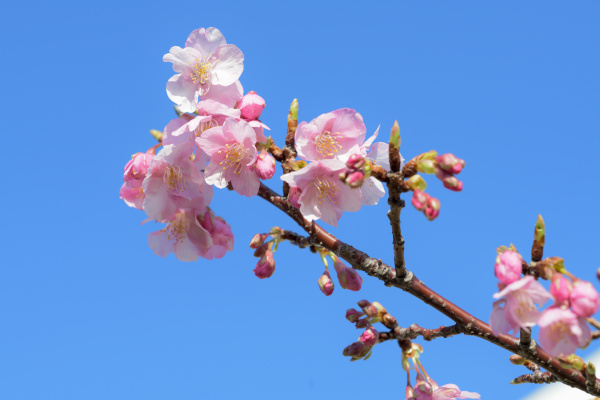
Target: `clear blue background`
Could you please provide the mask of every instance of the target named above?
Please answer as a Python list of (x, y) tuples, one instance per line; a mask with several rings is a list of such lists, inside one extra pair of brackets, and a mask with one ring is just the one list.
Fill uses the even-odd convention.
[[(297, 96), (303, 121), (344, 106), (357, 109), (372, 133), (380, 123), (384, 141), (395, 118), (401, 123), (403, 155), (408, 158), (431, 149), (454, 153), (467, 161), (463, 193), (450, 192), (430, 177), (428, 191), (443, 202), (440, 218), (432, 223), (409, 206), (402, 214), (407, 264), (427, 285), (487, 321), (495, 288), (493, 265), (496, 246), (513, 243), (528, 256), (537, 213), (542, 213), (547, 224), (546, 256), (564, 256), (569, 270), (598, 284), (598, 171), (600, 67), (600, 7), (596, 1), (463, 2), (219, 2), (215, 1), (141, 2), (31, 2), (2, 5), (1, 44), (3, 169), (0, 201), (4, 212), (0, 280), (0, 399), (307, 399), (383, 397), (403, 399), (405, 377), (400, 368), (400, 351), (394, 343), (378, 344), (370, 361), (351, 363), (340, 354), (359, 334), (344, 318), (345, 310), (362, 298), (379, 301), (405, 326), (415, 323), (431, 328), (451, 322), (404, 293), (367, 278), (360, 294), (339, 288), (328, 299), (319, 292), (316, 281), (323, 269), (317, 256), (284, 244), (276, 254), (277, 270), (271, 279), (260, 281), (251, 273), (256, 261), (247, 245), (253, 234), (277, 225), (299, 231), (296, 225), (259, 198), (247, 199), (228, 191), (216, 193), (213, 210), (227, 219), (236, 234), (235, 250), (222, 260), (187, 263), (156, 257), (147, 246), (147, 233), (161, 228), (155, 223), (139, 226), (146, 215), (125, 205), (118, 197), (123, 167), (132, 154), (154, 145), (148, 129), (162, 129), (174, 115), (164, 87), (173, 70), (161, 58), (173, 45), (182, 46), (191, 30), (215, 25), (245, 53), (244, 89), (257, 91), (268, 102), (262, 118), (279, 144), (283, 142), (288, 104)], [(440, 384), (453, 382), (488, 399), (519, 398), (535, 389), (532, 385), (510, 386), (509, 381), (527, 370), (508, 364), (508, 353), (471, 336), (425, 342), (424, 365)], [(344, 216), (334, 234), (388, 263), (393, 262), (386, 201), (382, 205)], [(280, 191), (278, 178), (268, 184)]]

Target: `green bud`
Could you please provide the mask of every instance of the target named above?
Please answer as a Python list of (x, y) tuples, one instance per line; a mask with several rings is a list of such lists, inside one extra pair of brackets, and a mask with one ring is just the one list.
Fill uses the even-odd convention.
[(290, 106), (289, 116), (288, 119), (295, 120), (299, 119), (298, 118), (298, 100), (294, 98)]
[(398, 149), (400, 148), (401, 141), (400, 136), (400, 130), (399, 125), (397, 120), (396, 119), (391, 130), (389, 145)]
[(535, 229), (535, 240), (539, 242), (543, 245), (545, 241), (545, 224), (543, 219), (541, 215), (538, 215), (538, 218), (536, 222)]
[(433, 160), (425, 159), (421, 159), (423, 160), (418, 160), (416, 164), (418, 172), (429, 174), (435, 174), (436, 170), (436, 166), (434, 161)]
[(408, 179), (408, 184), (413, 190), (416, 189), (423, 191), (426, 189), (427, 185), (426, 181), (419, 175), (415, 175)]
[(151, 128), (150, 133), (158, 142), (162, 142), (163, 134), (163, 132), (156, 130), (152, 129)]
[(543, 260), (546, 264), (546, 266), (558, 272), (563, 273), (563, 274), (567, 272), (565, 268), (564, 261), (564, 259), (559, 257), (551, 257), (544, 260)]
[(595, 367), (593, 363), (589, 362), (587, 365), (586, 372), (588, 376), (595, 376)]
[(430, 151), (422, 154), (417, 157), (418, 160), (435, 160), (436, 156), (438, 155), (437, 151), (433, 150)]

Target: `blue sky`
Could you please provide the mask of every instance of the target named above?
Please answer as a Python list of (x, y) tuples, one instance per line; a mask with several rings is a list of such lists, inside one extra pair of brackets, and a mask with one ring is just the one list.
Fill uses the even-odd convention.
[[(212, 208), (229, 222), (236, 236), (235, 250), (222, 260), (187, 263), (156, 257), (147, 246), (147, 233), (160, 228), (153, 222), (140, 227), (145, 214), (127, 207), (118, 197), (123, 167), (130, 155), (153, 145), (148, 129), (162, 129), (174, 115), (164, 87), (173, 70), (161, 58), (173, 45), (182, 46), (191, 30), (215, 25), (245, 53), (244, 90), (256, 90), (268, 103), (262, 117), (276, 142), (283, 143), (288, 103), (298, 97), (301, 121), (344, 106), (360, 111), (370, 133), (380, 125), (384, 138), (396, 118), (401, 126), (403, 154), (407, 159), (431, 149), (454, 153), (466, 160), (463, 193), (450, 192), (429, 177), (429, 192), (443, 202), (440, 218), (431, 223), (409, 206), (402, 215), (407, 264), (425, 283), (483, 320), (488, 319), (496, 283), (492, 273), (496, 246), (512, 244), (528, 255), (536, 216), (541, 213), (547, 224), (546, 255), (563, 257), (569, 270), (598, 286), (598, 178), (595, 150), (600, 144), (600, 56), (600, 7), (597, 2), (367, 2), (38, 2), (4, 5), (0, 41), (4, 50), (2, 111), (5, 173), (1, 201), (7, 217), (0, 274), (0, 397), (7, 399), (313, 399), (388, 396), (404, 399), (399, 348), (390, 342), (377, 346), (370, 360), (351, 363), (340, 354), (359, 334), (344, 318), (345, 310), (363, 298), (380, 301), (403, 324), (436, 327), (451, 322), (406, 294), (367, 278), (360, 294), (338, 288), (326, 299), (316, 285), (323, 266), (315, 255), (283, 244), (276, 254), (277, 269), (271, 279), (259, 280), (251, 273), (256, 261), (247, 245), (252, 235), (276, 225), (299, 231), (293, 222), (258, 198), (247, 199), (229, 191), (217, 191)], [(422, 362), (440, 384), (453, 382), (488, 399), (521, 398), (535, 389), (532, 385), (510, 386), (509, 381), (527, 370), (508, 364), (508, 353), (470, 336), (426, 342)], [(390, 264), (393, 258), (386, 203), (344, 216), (334, 234)], [(269, 185), (280, 191), (277, 177)], [(583, 355), (598, 348), (595, 342)]]

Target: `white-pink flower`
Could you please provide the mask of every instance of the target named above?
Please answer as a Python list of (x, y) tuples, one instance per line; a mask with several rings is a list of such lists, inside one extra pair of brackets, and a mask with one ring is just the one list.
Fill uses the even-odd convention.
[(295, 135), (295, 143), (298, 155), (307, 161), (314, 161), (330, 159), (346, 156), (358, 152), (365, 139), (366, 133), (366, 128), (363, 121), (362, 116), (353, 109), (344, 108), (321, 115), (310, 122), (301, 122), (298, 126)]
[(212, 239), (212, 245), (207, 249), (201, 249), (201, 257), (209, 260), (215, 258), (221, 258), (225, 255), (227, 251), (233, 251), (234, 237), (230, 227), (223, 218), (215, 216), (212, 210), (208, 209), (203, 216), (197, 218), (204, 229), (208, 231)]
[(586, 322), (585, 318), (577, 316), (571, 309), (555, 306), (545, 309), (537, 322), (540, 327), (539, 338), (540, 345), (552, 356), (557, 356), (561, 354), (568, 355), (573, 353), (577, 348), (587, 346), (591, 339), (591, 331)]
[(223, 126), (210, 129), (203, 133), (201, 137), (196, 139), (197, 144), (211, 159), (205, 170), (205, 176), (206, 182), (219, 188), (225, 188), (230, 181), (235, 191), (249, 197), (257, 194), (260, 186), (260, 180), (253, 171), (252, 167), (256, 160), (258, 152), (255, 146), (257, 140), (255, 131), (246, 121), (230, 118), (225, 121)]
[(504, 287), (501, 291), (492, 295), (496, 299), (501, 299), (493, 303), (493, 309), (490, 318), (490, 325), (495, 335), (502, 333), (507, 333), (511, 330), (516, 333), (521, 328), (528, 329), (536, 324), (541, 313), (536, 309), (535, 304), (542, 305), (548, 300), (552, 298), (550, 294), (534, 277), (529, 275)]
[(143, 204), (145, 196), (142, 187), (142, 181), (138, 180), (133, 180), (128, 182), (124, 182), (120, 190), (119, 194), (121, 199), (130, 207), (136, 208), (143, 211)]
[[(198, 96), (214, 99), (226, 103), (218, 89), (213, 91), (216, 86), (226, 87), (235, 85), (243, 70), (243, 53), (234, 45), (226, 44), (225, 39), (219, 30), (211, 27), (206, 29), (202, 28), (193, 31), (188, 38), (183, 49), (177, 46), (172, 47), (169, 53), (163, 57), (163, 61), (172, 62), (174, 71), (178, 73), (167, 82), (167, 93), (170, 99), (176, 103), (183, 112), (193, 112), (198, 101)], [(238, 87), (233, 87), (233, 91), (238, 91)]]
[(154, 157), (142, 186), (145, 196), (143, 207), (148, 216), (157, 221), (166, 221), (179, 209), (186, 208), (193, 208), (199, 210), (203, 210), (209, 205), (213, 195), (213, 188), (206, 184), (202, 172), (198, 171), (197, 167), (181, 149), (177, 149), (172, 145), (167, 145)]
[(197, 261), (204, 251), (206, 253), (213, 244), (211, 235), (200, 223), (197, 218), (196, 210), (192, 209), (180, 209), (170, 216), (166, 227), (158, 231), (149, 234), (148, 239), (149, 246), (153, 249), (155, 254), (164, 257), (173, 252), (178, 259), (182, 261)]
[(287, 182), (291, 187), (295, 187), (301, 191), (298, 200), (300, 210), (306, 219), (310, 221), (320, 219), (333, 226), (337, 226), (337, 222), (341, 217), (343, 211), (358, 211), (361, 206), (361, 191), (357, 189), (352, 189), (339, 180), (339, 173), (346, 168), (344, 162), (335, 159), (312, 162), (307, 166), (299, 170), (284, 175), (280, 178)]

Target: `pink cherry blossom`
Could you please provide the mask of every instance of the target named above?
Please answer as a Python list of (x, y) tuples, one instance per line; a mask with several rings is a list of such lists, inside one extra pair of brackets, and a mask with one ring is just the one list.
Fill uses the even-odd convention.
[(258, 177), (262, 180), (271, 179), (275, 172), (276, 161), (267, 151), (263, 149), (258, 155), (256, 161), (254, 165), (254, 171)]
[(258, 120), (265, 106), (265, 100), (254, 91), (250, 91), (238, 102), (237, 107), (241, 112), (242, 117), (247, 120)]
[(149, 246), (153, 249), (155, 254), (164, 257), (172, 252), (179, 260), (188, 262), (193, 261), (197, 261), (203, 252), (208, 250), (213, 244), (210, 233), (205, 229), (201, 225), (196, 217), (196, 211), (192, 209), (179, 209), (169, 219), (166, 227), (158, 231), (149, 234), (148, 241)]
[(577, 348), (587, 346), (591, 339), (591, 331), (584, 318), (577, 316), (574, 312), (567, 308), (553, 306), (545, 309), (538, 321), (540, 327), (539, 336), (539, 344), (552, 356), (557, 356), (561, 354), (568, 355), (573, 353)]
[(356, 270), (347, 266), (338, 259), (336, 259), (334, 263), (334, 268), (337, 274), (338, 280), (340, 285), (343, 289), (347, 289), (353, 291), (359, 291), (362, 286), (362, 279)]
[(412, 397), (411, 397), (406, 400), (444, 400), (467, 399), (480, 399), (480, 394), (466, 391), (461, 391), (456, 384), (447, 384), (440, 387), (439, 388), (435, 382), (430, 383), (425, 380), (422, 375), (418, 374), (417, 383), (414, 388)]
[(496, 256), (496, 262), (494, 267), (496, 276), (503, 284), (508, 285), (520, 279), (522, 268), (521, 256), (516, 252), (511, 250), (507, 250)]
[[(520, 328), (528, 329), (536, 324), (540, 315), (534, 304), (543, 305), (547, 300), (551, 299), (551, 295), (547, 291), (533, 276), (528, 275), (506, 286), (499, 292), (494, 294), (493, 297), (500, 300), (494, 302), (493, 309), (490, 318), (490, 325), (495, 335), (502, 333), (508, 333), (511, 329), (516, 333)], [(504, 303), (504, 307), (500, 306)]]
[(598, 311), (599, 305), (599, 297), (598, 293), (590, 282), (580, 280), (575, 282), (574, 281), (573, 289), (570, 295), (570, 306), (574, 313), (581, 317), (587, 318), (590, 317)]
[(143, 204), (145, 196), (142, 187), (142, 181), (137, 180), (133, 180), (129, 182), (124, 182), (120, 190), (119, 194), (121, 199), (130, 207), (136, 208), (143, 211)]
[(301, 194), (301, 190), (299, 188), (295, 187), (290, 187), (287, 198), (288, 202), (294, 207), (296, 208), (300, 208), (302, 206), (299, 202), (299, 198)]
[(174, 71), (178, 73), (167, 82), (167, 93), (170, 99), (176, 103), (183, 112), (193, 112), (198, 101), (198, 95), (219, 100), (211, 94), (213, 88), (217, 86), (227, 87), (235, 85), (243, 70), (243, 53), (234, 45), (228, 45), (220, 31), (215, 28), (201, 28), (192, 32), (188, 38), (184, 48), (176, 46), (172, 47), (169, 53), (163, 57), (163, 61), (172, 62)]
[(571, 283), (564, 275), (559, 273), (555, 273), (552, 278), (552, 282), (550, 286), (550, 292), (555, 300), (555, 304), (569, 306), (569, 298), (573, 289), (573, 285)]
[(341, 217), (343, 211), (358, 211), (361, 206), (361, 191), (357, 189), (351, 189), (338, 179), (339, 173), (345, 169), (345, 164), (339, 160), (334, 159), (317, 162), (312, 162), (307, 166), (299, 170), (284, 175), (280, 178), (293, 187), (299, 188), (301, 192), (298, 201), (300, 205), (300, 210), (306, 219), (310, 221), (320, 219), (333, 226), (337, 226), (337, 222)]
[(197, 144), (211, 159), (205, 170), (206, 182), (219, 188), (225, 188), (230, 181), (236, 192), (249, 197), (257, 195), (261, 182), (254, 172), (252, 167), (257, 158), (256, 135), (251, 126), (243, 120), (237, 121), (232, 118), (228, 118), (222, 127), (215, 127), (204, 132), (201, 137), (196, 139)]
[(319, 287), (322, 293), (326, 295), (326, 296), (330, 296), (333, 292), (334, 288), (334, 284), (331, 278), (330, 274), (328, 270), (324, 270), (326, 271), (319, 277), (318, 282)]
[(209, 205), (213, 195), (213, 188), (206, 184), (203, 175), (186, 155), (172, 145), (167, 145), (154, 157), (142, 186), (145, 196), (143, 207), (149, 217), (158, 221), (166, 221), (179, 208), (194, 208), (198, 210), (202, 210)]
[(331, 159), (352, 153), (356, 153), (364, 141), (366, 133), (366, 128), (363, 122), (362, 116), (353, 109), (344, 108), (321, 115), (310, 122), (301, 122), (298, 126), (295, 135), (295, 142), (298, 155), (307, 161), (313, 161)]
[(138, 180), (142, 181), (145, 177), (149, 166), (153, 158), (153, 154), (143, 153), (136, 153), (129, 162), (125, 165), (123, 179), (125, 182), (129, 182), (133, 180)]
[(201, 249), (201, 257), (210, 260), (214, 258), (221, 258), (225, 255), (227, 251), (233, 251), (234, 237), (230, 227), (223, 218), (215, 216), (212, 210), (208, 209), (198, 220), (203, 228), (210, 234), (212, 241), (212, 245), (206, 249)]

